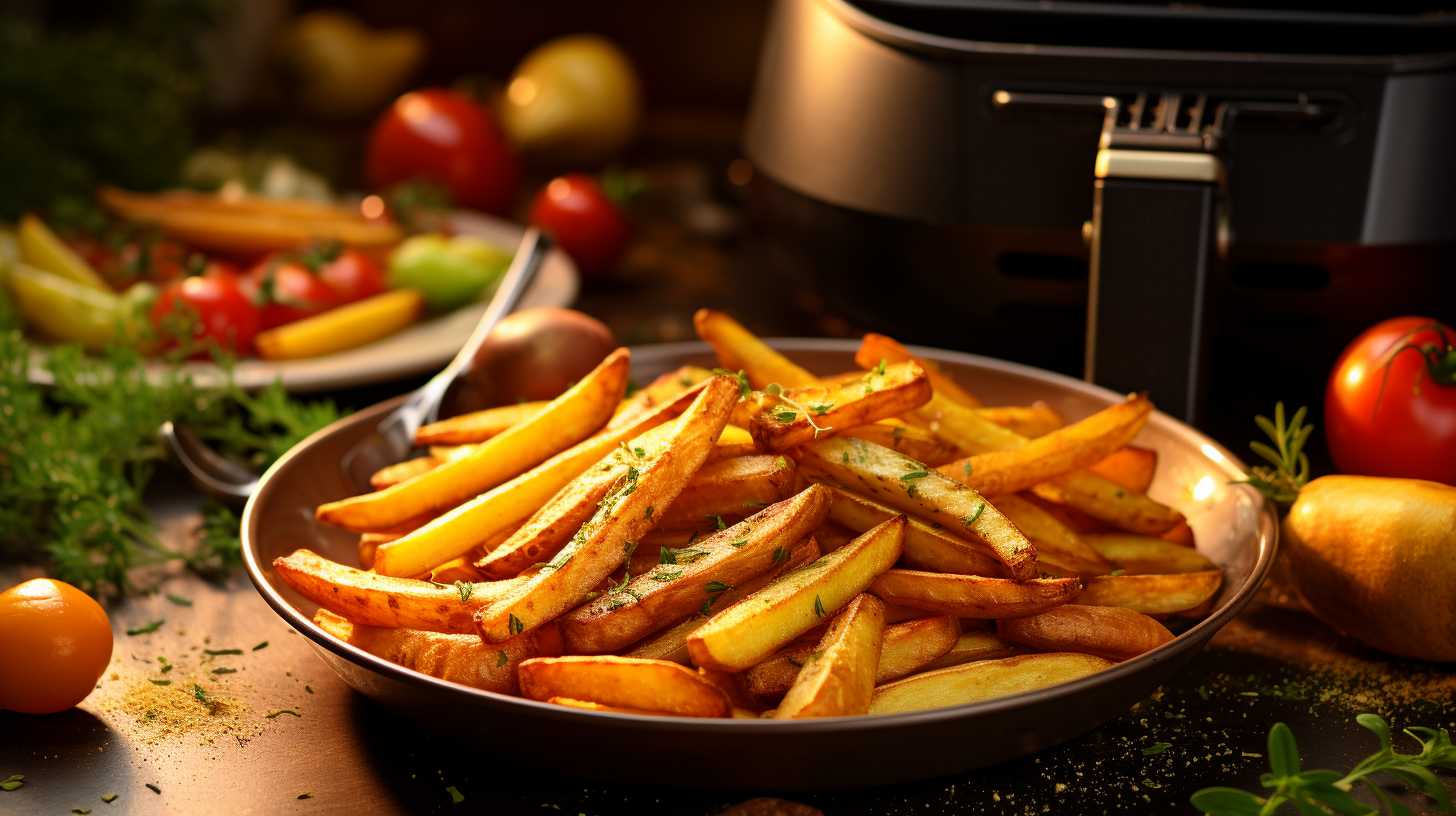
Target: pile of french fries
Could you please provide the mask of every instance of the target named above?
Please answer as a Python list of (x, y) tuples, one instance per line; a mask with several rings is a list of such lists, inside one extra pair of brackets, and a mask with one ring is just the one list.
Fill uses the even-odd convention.
[(321, 505), (317, 519), (359, 533), (359, 568), (301, 550), (273, 562), (280, 577), (321, 607), (315, 620), (325, 631), (362, 649), (420, 672), (474, 687), (587, 710), (698, 717), (795, 718), (894, 713), (969, 703), (1072, 681), (1171, 641), (1167, 621), (1205, 615), (1222, 583), (1221, 571), (1196, 549), (1181, 513), (1146, 496), (1158, 456), (1129, 444), (1154, 409), (1140, 394), (1069, 425), (1046, 405), (983, 407), (970, 392), (887, 336), (866, 335), (855, 359), (861, 370), (820, 378), (785, 358), (726, 315), (702, 309), (694, 323), (720, 359), (721, 369), (680, 368), (627, 396), (629, 352), (621, 348), (557, 399), (454, 417), (422, 428), (416, 441), (430, 453), (376, 473), (373, 492)]

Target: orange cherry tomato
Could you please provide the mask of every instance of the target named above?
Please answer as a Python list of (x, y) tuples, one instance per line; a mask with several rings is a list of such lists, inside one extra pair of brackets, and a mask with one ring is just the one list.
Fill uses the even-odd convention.
[(0, 708), (36, 715), (63, 711), (77, 705), (90, 693), (110, 661), (113, 643), (109, 619), (102, 607), (86, 593), (64, 582), (43, 578), (28, 580), (0, 593), (0, 692)]

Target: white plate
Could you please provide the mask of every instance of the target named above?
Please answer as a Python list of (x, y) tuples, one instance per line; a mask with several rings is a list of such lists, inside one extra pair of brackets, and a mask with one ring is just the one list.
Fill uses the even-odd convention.
[[(235, 382), (244, 389), (259, 389), (279, 379), (292, 392), (320, 391), (373, 384), (426, 373), (442, 367), (463, 345), (486, 306), (483, 301), (422, 322), (396, 334), (367, 345), (329, 355), (306, 359), (272, 362), (249, 357), (239, 361), (235, 369)], [(578, 275), (573, 262), (561, 250), (552, 248), (531, 287), (523, 297), (521, 307), (560, 307), (572, 304), (578, 291)], [(476, 236), (507, 248), (518, 244), (524, 231), (520, 225), (477, 213), (457, 212), (452, 217), (452, 226), (457, 233)], [(159, 377), (172, 370), (182, 370), (201, 385), (220, 384), (223, 376), (220, 368), (208, 362), (171, 363), (155, 361), (148, 363), (148, 374)], [(31, 380), (48, 385), (52, 377), (43, 367), (43, 351), (36, 354), (31, 367)]]

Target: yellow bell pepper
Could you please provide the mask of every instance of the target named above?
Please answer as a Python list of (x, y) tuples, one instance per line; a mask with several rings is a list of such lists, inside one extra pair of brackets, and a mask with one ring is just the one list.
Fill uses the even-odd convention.
[(297, 359), (324, 355), (363, 345), (393, 334), (414, 322), (423, 311), (424, 299), (416, 290), (400, 289), (378, 295), (260, 333), (254, 341), (260, 357), (271, 360)]

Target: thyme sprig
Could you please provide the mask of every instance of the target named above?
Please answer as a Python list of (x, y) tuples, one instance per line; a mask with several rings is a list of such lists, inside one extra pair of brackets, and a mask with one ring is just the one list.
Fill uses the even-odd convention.
[(1250, 450), (1270, 464), (1253, 466), (1247, 478), (1236, 483), (1249, 484), (1273, 502), (1280, 505), (1288, 505), (1294, 502), (1301, 488), (1310, 480), (1310, 466), (1308, 456), (1303, 451), (1304, 446), (1315, 427), (1306, 423), (1307, 409), (1301, 406), (1287, 422), (1283, 402), (1278, 402), (1272, 420), (1262, 415), (1255, 417), (1256, 424), (1265, 433), (1272, 444), (1256, 440), (1250, 443)]

